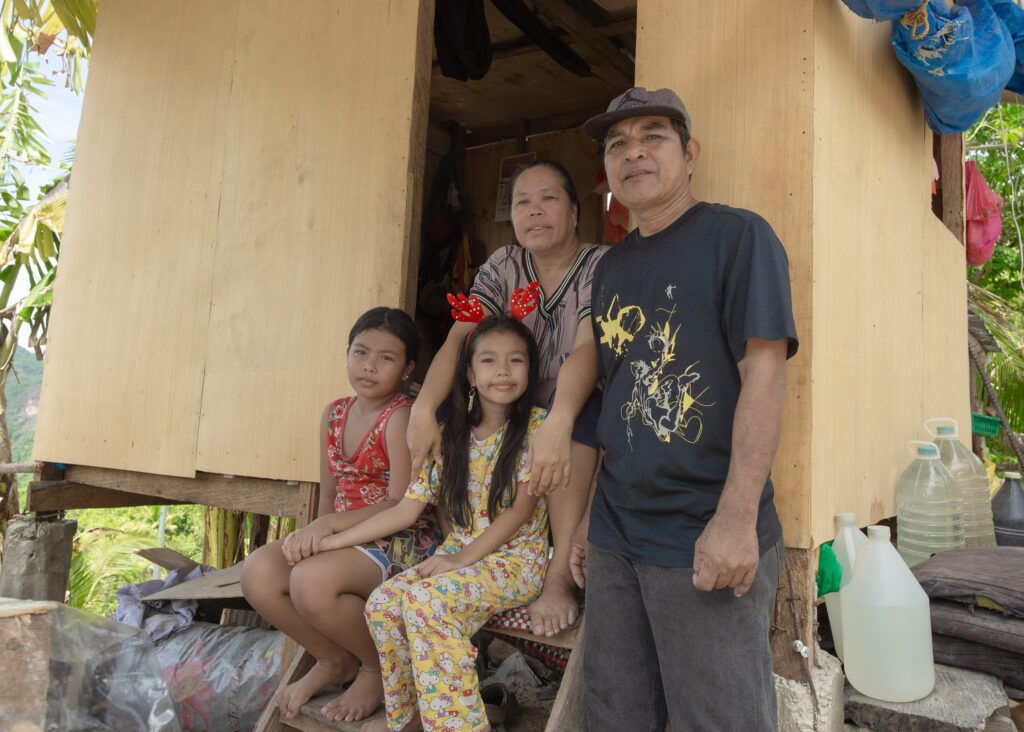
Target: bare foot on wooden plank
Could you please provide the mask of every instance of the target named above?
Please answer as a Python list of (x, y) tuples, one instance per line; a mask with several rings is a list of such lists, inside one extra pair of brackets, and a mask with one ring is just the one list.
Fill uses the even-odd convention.
[(311, 699), (320, 690), (329, 685), (346, 683), (354, 678), (358, 669), (358, 661), (350, 655), (336, 662), (324, 661), (319, 661), (300, 679), (286, 686), (278, 695), (277, 704), (282, 714), (288, 718), (294, 718), (298, 713), (301, 707)]
[(554, 575), (549, 572), (540, 597), (527, 608), (531, 620), (532, 634), (540, 636), (552, 636), (571, 627), (578, 620), (579, 612), (575, 594), (575, 585), (569, 577)]
[(320, 714), (328, 720), (337, 721), (359, 721), (371, 715), (383, 704), (384, 694), (381, 676), (378, 672), (369, 670), (361, 666), (358, 673), (352, 684), (347, 690), (327, 704), (320, 710)]

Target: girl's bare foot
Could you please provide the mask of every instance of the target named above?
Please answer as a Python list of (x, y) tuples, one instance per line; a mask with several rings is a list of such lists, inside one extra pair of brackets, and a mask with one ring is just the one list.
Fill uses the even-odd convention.
[[(374, 720), (363, 725), (361, 732), (389, 732), (389, 728), (386, 719)], [(400, 732), (422, 732), (423, 728), (419, 713), (415, 712), (413, 716), (407, 724), (402, 728)]]
[(556, 575), (549, 569), (540, 597), (528, 607), (533, 635), (552, 636), (572, 626), (578, 618), (579, 612), (575, 594), (575, 586), (570, 576)]
[(359, 721), (373, 714), (383, 704), (384, 694), (381, 676), (376, 670), (369, 670), (365, 666), (361, 666), (352, 685), (343, 693), (323, 707), (320, 713), (327, 719), (334, 721)]
[(358, 662), (350, 653), (336, 661), (319, 661), (301, 678), (282, 689), (277, 699), (277, 704), (282, 714), (289, 718), (294, 718), (302, 706), (306, 703), (319, 691), (328, 685), (346, 683), (356, 676), (358, 669)]

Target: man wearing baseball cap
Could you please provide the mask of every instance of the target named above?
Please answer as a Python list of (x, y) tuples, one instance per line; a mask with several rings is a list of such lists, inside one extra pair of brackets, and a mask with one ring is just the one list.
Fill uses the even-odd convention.
[(575, 547), (574, 572), (587, 586), (584, 669), (590, 731), (662, 730), (668, 717), (674, 729), (776, 729), (776, 709), (768, 631), (783, 549), (781, 528), (774, 506), (770, 468), (778, 445), (785, 388), (785, 361), (797, 351), (786, 253), (770, 226), (754, 212), (696, 200), (690, 185), (701, 153), (686, 108), (673, 90), (632, 88), (612, 101), (606, 112), (587, 121), (583, 128), (599, 142), (611, 192), (630, 209), (639, 227), (605, 255), (594, 275), (592, 314), (604, 395), (597, 440), (605, 453), (589, 515), (589, 543)]

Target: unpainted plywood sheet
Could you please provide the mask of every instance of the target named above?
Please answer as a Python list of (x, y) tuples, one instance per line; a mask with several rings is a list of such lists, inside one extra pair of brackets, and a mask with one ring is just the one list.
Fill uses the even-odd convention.
[(788, 386), (782, 437), (773, 472), (778, 510), (789, 546), (807, 546), (810, 537), (811, 355), (814, 348), (811, 317), (812, 215), (811, 167), (812, 161), (813, 0), (801, 0), (768, 6), (755, 0), (723, 3), (671, 0), (639, 0), (637, 20), (637, 85), (649, 88), (672, 87), (687, 105), (701, 152), (692, 183), (698, 198), (754, 210), (769, 221), (785, 246), (789, 257), (795, 320), (800, 339), (800, 351), (787, 365)]
[(856, 511), (861, 526), (895, 514), (895, 481), (912, 458), (906, 441), (927, 438), (921, 423), (933, 415), (953, 417), (969, 432), (966, 290), (963, 247), (931, 211), (932, 143), (912, 81), (891, 53), (887, 29), (858, 19), (836, 3), (816, 1), (816, 50), (814, 162), (814, 256), (813, 453), (812, 545), (832, 538), (834, 513)]
[(419, 200), (426, 129), (425, 86), (429, 67), (430, 9), (413, 0), (374, 3), (316, 0), (303, 4), (303, 13), (317, 21), (296, 23), (293, 7), (271, 0), (249, 3), (236, 28), (233, 84), (224, 119), (224, 179), (213, 275), (208, 345), (197, 461), (198, 470), (280, 479), (318, 480), (318, 416), (327, 401), (350, 391), (344, 371), (348, 330), (361, 313), (375, 305), (405, 306), (413, 215), (410, 201)]
[(191, 477), (194, 470), (211, 295), (211, 270), (215, 245), (224, 141), (221, 119), (228, 95), (233, 41), (223, 31), (235, 25), (238, 2), (135, 3), (128, 0), (108, 0), (100, 16), (84, 105), (51, 320), (33, 458)]
[(110, 0), (100, 16), (56, 292), (35, 457), (51, 461), (192, 478), (196, 472), (291, 480), (318, 479), (316, 427), (323, 404), (347, 391), (344, 367), (347, 333), (356, 316), (374, 304), (407, 305), (415, 250), (429, 82), (431, 0), (395, 0), (375, 3), (310, 1), (297, 8), (276, 2), (136, 3)]

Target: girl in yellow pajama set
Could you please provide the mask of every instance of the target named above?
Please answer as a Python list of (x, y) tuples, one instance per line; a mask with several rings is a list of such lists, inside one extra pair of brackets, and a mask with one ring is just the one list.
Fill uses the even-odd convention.
[(546, 505), (527, 492), (526, 445), (546, 413), (531, 406), (531, 392), (537, 376), (536, 346), (530, 333), (518, 320), (503, 316), (483, 320), (471, 333), (461, 351), (451, 415), (443, 428), (443, 461), (427, 466), (400, 503), (347, 531), (326, 538), (320, 549), (359, 544), (365, 533), (388, 533), (390, 525), (411, 525), (428, 504), (435, 504), (454, 527), (434, 556), (382, 584), (369, 596), (365, 616), (380, 654), (387, 722), (380, 726), (365, 725), (364, 731), (416, 729), (420, 721), (428, 732), (477, 732), (489, 729), (480, 695), (471, 636), (496, 612), (530, 603), (541, 593), (548, 554)]

